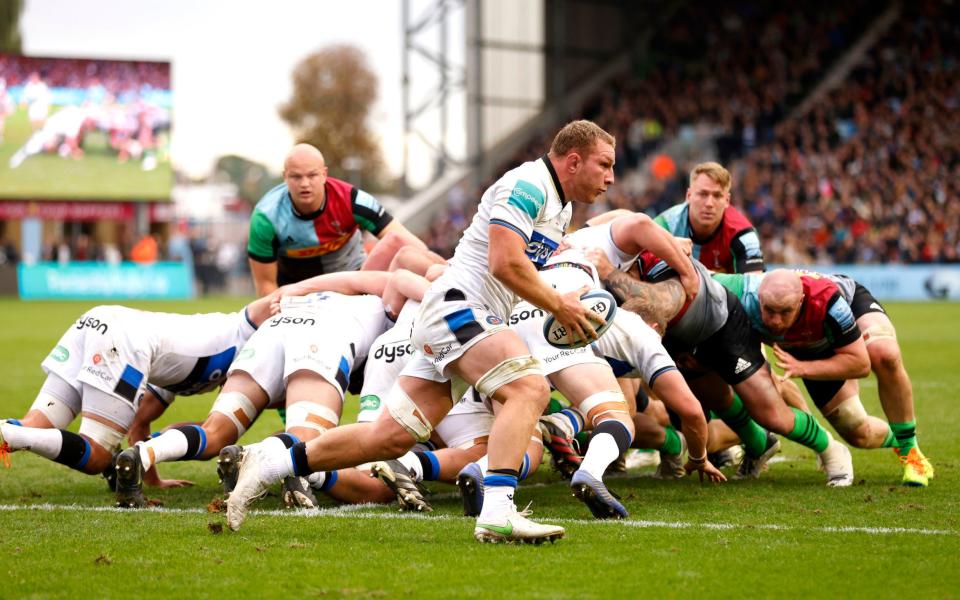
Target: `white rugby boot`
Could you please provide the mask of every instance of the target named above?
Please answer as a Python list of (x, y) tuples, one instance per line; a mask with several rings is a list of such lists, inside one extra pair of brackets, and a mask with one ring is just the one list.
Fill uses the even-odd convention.
[(825, 470), (827, 478), (827, 485), (830, 487), (846, 487), (851, 486), (854, 480), (854, 470), (850, 450), (843, 444), (837, 441), (831, 435), (828, 447), (819, 455)]
[(527, 543), (539, 545), (546, 541), (553, 542), (564, 537), (565, 531), (563, 527), (537, 523), (526, 518), (532, 513), (529, 509), (529, 505), (522, 511), (517, 511), (516, 506), (511, 504), (509, 511), (500, 518), (496, 518), (483, 522), (478, 518), (474, 531), (474, 538), (482, 543)]
[(246, 517), (249, 506), (253, 501), (265, 495), (270, 485), (281, 482), (281, 477), (264, 474), (263, 464), (266, 459), (260, 447), (255, 444), (245, 448), (240, 458), (238, 475), (236, 485), (227, 500), (227, 520), (229, 528), (235, 531), (239, 529)]

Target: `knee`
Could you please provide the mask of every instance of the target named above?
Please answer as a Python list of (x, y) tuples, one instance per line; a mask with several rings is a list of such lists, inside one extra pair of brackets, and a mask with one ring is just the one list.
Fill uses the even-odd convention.
[(225, 446), (236, 442), (239, 438), (240, 434), (232, 421), (224, 415), (219, 413), (212, 413), (201, 426), (207, 439), (207, 449), (211, 450), (215, 448), (217, 452)]
[(902, 365), (901, 355), (898, 348), (894, 345), (888, 344), (882, 344), (875, 348), (871, 348), (869, 352), (872, 369), (879, 374), (886, 375), (892, 375), (896, 373), (901, 369)]
[(871, 433), (868, 424), (862, 424), (852, 428), (849, 427), (835, 426), (836, 431), (847, 443), (857, 448), (867, 448), (872, 447), (871, 443)]
[(545, 378), (540, 376), (527, 376), (515, 381), (508, 385), (502, 388), (502, 401), (507, 402), (513, 400), (520, 400), (538, 414), (542, 413), (546, 408), (549, 402), (550, 389)]

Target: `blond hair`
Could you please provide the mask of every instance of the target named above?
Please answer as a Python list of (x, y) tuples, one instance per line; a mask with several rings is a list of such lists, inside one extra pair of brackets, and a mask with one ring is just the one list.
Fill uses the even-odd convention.
[(565, 156), (574, 150), (584, 154), (589, 154), (599, 140), (615, 146), (615, 138), (593, 122), (588, 120), (577, 120), (567, 124), (556, 134), (550, 149), (550, 154), (556, 156)]
[(715, 183), (721, 186), (724, 192), (729, 192), (732, 184), (732, 178), (730, 172), (720, 164), (715, 162), (705, 162), (696, 165), (690, 172), (689, 181), (691, 187), (699, 175), (704, 174)]

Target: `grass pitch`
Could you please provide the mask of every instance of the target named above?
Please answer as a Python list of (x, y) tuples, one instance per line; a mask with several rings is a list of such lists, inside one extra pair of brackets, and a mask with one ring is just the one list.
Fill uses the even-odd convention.
[[(532, 502), (537, 516), (564, 524), (568, 536), (553, 546), (483, 546), (472, 540), (473, 520), (460, 516), (460, 504), (453, 487), (433, 483), (435, 514), (404, 515), (389, 507), (336, 507), (312, 513), (281, 512), (277, 496), (265, 498), (238, 534), (228, 531), (224, 517), (204, 509), (219, 492), (213, 463), (186, 462), (161, 465), (163, 476), (195, 480), (194, 488), (146, 492), (165, 504), (161, 509), (133, 512), (115, 511), (103, 482), (24, 452), (12, 454), (13, 468), (0, 470), (0, 544), (5, 549), (0, 597), (9, 598), (191, 594), (204, 597), (284, 595), (296, 597), (606, 597), (786, 597), (955, 598), (960, 596), (960, 486), (957, 481), (960, 428), (954, 402), (960, 382), (958, 339), (960, 304), (889, 305), (914, 385), (921, 445), (936, 467), (936, 478), (926, 490), (899, 487), (900, 471), (891, 450), (853, 450), (857, 484), (847, 489), (827, 489), (810, 452), (785, 440), (780, 459), (760, 480), (711, 485), (653, 480), (649, 468), (609, 482), (623, 497), (632, 518), (616, 522), (595, 521), (548, 466), (520, 487), (518, 503)], [(39, 363), (69, 324), (90, 305), (85, 303), (20, 302), (0, 299), (0, 416), (21, 416), (30, 405), (43, 378)], [(179, 303), (137, 303), (135, 307), (181, 312), (232, 311), (242, 303), (233, 299), (205, 299)], [(203, 419), (214, 399), (213, 394), (177, 400), (159, 424)], [(281, 427), (276, 413), (267, 413), (243, 439), (254, 441)], [(863, 381), (862, 396), (869, 412), (880, 415), (874, 379)], [(357, 407), (350, 399), (344, 421), (349, 422)]]

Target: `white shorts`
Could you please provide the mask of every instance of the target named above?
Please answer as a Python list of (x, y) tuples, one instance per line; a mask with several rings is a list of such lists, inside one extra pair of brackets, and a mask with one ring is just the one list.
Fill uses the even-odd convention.
[(431, 288), (424, 297), (412, 331), (411, 342), (444, 378), (448, 378), (447, 368), (450, 363), (460, 358), (472, 345), (506, 328), (503, 317), (493, 313), (481, 304), (467, 299), (462, 291), (456, 288), (440, 289)]
[(121, 331), (120, 325), (108, 306), (100, 306), (92, 309), (80, 317), (60, 339), (49, 355), (42, 361), (41, 366), (46, 373), (53, 373), (75, 388), (78, 394), (82, 394), (82, 384), (86, 384), (104, 393), (98, 400), (82, 400), (82, 411), (95, 414), (127, 428), (131, 423), (147, 381), (150, 364), (145, 355), (137, 351), (137, 340)]
[(346, 322), (330, 319), (322, 319), (316, 313), (307, 311), (284, 311), (281, 319), (273, 319), (265, 323), (251, 336), (230, 367), (228, 374), (237, 371), (247, 372), (268, 395), (270, 405), (276, 405), (284, 398), (287, 378), (296, 371), (305, 370), (317, 373), (337, 389), (342, 399), (349, 382), (350, 374), (356, 360), (355, 351), (362, 346), (364, 333), (352, 319)]
[(523, 301), (516, 306), (509, 319), (510, 326), (524, 341), (534, 356), (542, 361), (544, 374), (548, 376), (571, 366), (585, 364), (601, 364), (606, 365), (606, 361), (599, 357), (588, 347), (573, 349), (560, 349), (549, 344), (543, 336), (543, 325), (547, 315), (543, 310)]
[(490, 433), (494, 420), (494, 415), (489, 400), (482, 397), (471, 388), (454, 406), (446, 416), (435, 428), (435, 432), (441, 439), (446, 447), (466, 449), (480, 443), (485, 443)]
[(617, 377), (641, 378), (651, 387), (659, 374), (676, 369), (675, 363), (663, 346), (660, 336), (637, 314), (624, 310), (618, 310), (615, 316), (613, 325), (591, 346), (598, 356), (604, 358), (611, 367)]
[(376, 420), (382, 411), (391, 388), (395, 383), (403, 368), (414, 356), (414, 348), (409, 339), (409, 327), (395, 326), (378, 337), (371, 346), (364, 369), (364, 381), (360, 396), (360, 411), (357, 417), (357, 422), (371, 422)]

